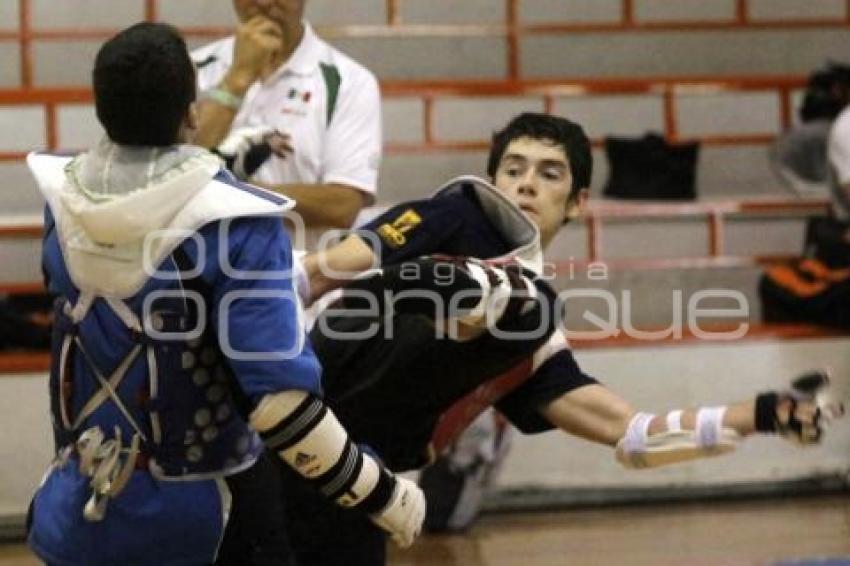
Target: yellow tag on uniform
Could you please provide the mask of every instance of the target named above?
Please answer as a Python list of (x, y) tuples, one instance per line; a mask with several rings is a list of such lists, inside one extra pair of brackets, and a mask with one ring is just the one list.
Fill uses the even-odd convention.
[(422, 222), (421, 216), (413, 209), (408, 209), (392, 222), (381, 225), (377, 230), (378, 234), (386, 244), (393, 248), (398, 248), (404, 246), (407, 242), (406, 234), (411, 230)]

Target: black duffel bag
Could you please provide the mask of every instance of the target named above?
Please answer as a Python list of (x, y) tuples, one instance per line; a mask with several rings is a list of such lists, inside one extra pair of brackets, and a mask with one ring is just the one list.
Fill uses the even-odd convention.
[(819, 260), (832, 269), (850, 267), (850, 223), (831, 216), (809, 217), (806, 228), (804, 247), (804, 256), (814, 258)]
[(669, 143), (659, 134), (650, 133), (640, 138), (629, 138), (609, 137), (605, 139), (605, 149), (610, 169), (608, 181), (604, 189), (604, 196), (625, 199), (677, 200), (692, 200), (696, 198), (696, 175), (699, 146), (698, 142), (677, 143), (673, 144)]
[(762, 305), (762, 317), (765, 322), (774, 323), (806, 322), (841, 328), (850, 328), (850, 268), (837, 269), (831, 268), (818, 259), (810, 258), (803, 258), (770, 267), (762, 276), (759, 283), (759, 293)]

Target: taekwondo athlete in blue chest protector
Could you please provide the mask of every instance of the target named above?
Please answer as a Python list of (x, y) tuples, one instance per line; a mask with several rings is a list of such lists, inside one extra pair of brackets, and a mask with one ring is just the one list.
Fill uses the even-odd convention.
[[(210, 564), (215, 560), (229, 512), (230, 475), (254, 466), (264, 444), (309, 485), (338, 505), (359, 510), (406, 547), (418, 533), (424, 513), (424, 498), (415, 484), (394, 476), (351, 439), (321, 399), (320, 368), (303, 328), (299, 301), (292, 290), (292, 249), (279, 217), (293, 201), (236, 181), (210, 152), (178, 142), (189, 139), (195, 123), (195, 74), (183, 40), (170, 25), (143, 23), (124, 30), (105, 44), (98, 53), (93, 76), (97, 115), (108, 135), (95, 148), (75, 158), (34, 153), (27, 160), (47, 201), (43, 267), (50, 292), (56, 297), (50, 385), (51, 408), (57, 454), (33, 500), (28, 543), (43, 560), (58, 565), (139, 564)], [(277, 529), (280, 518), (268, 513), (265, 529)]]

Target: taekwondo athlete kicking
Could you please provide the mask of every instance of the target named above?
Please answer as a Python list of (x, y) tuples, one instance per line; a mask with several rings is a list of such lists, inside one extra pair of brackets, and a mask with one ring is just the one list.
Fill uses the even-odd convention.
[[(304, 258), (304, 266), (314, 298), (345, 284), (344, 297), (321, 313), (310, 335), (323, 368), (322, 383), (327, 401), (354, 437), (374, 450), (391, 470), (419, 469), (437, 455), (482, 411), (493, 404), (525, 434), (555, 429), (613, 447), (617, 460), (628, 468), (651, 467), (730, 452), (743, 437), (754, 433), (777, 434), (806, 444), (820, 440), (826, 420), (841, 415), (843, 407), (827, 395), (827, 376), (817, 371), (796, 381), (787, 391), (765, 392), (749, 400), (724, 406), (677, 410), (661, 416), (640, 412), (579, 368), (565, 340), (555, 292), (540, 276), (542, 252), (565, 222), (580, 215), (588, 196), (592, 165), (590, 144), (581, 127), (561, 117), (523, 113), (494, 136), (487, 169), (494, 184), (467, 176), (444, 186), (433, 198), (399, 204), (337, 245)], [(282, 473), (289, 532), (298, 558), (309, 564), (379, 564), (384, 562), (382, 535), (365, 521), (342, 510), (335, 510), (293, 481), (295, 477), (285, 468)]]

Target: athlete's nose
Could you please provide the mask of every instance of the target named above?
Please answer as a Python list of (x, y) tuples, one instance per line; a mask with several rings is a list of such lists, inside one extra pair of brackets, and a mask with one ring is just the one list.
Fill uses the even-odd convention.
[(518, 189), (519, 195), (536, 196), (537, 190), (534, 181), (535, 176), (533, 168), (529, 168), (523, 175), (519, 182)]

